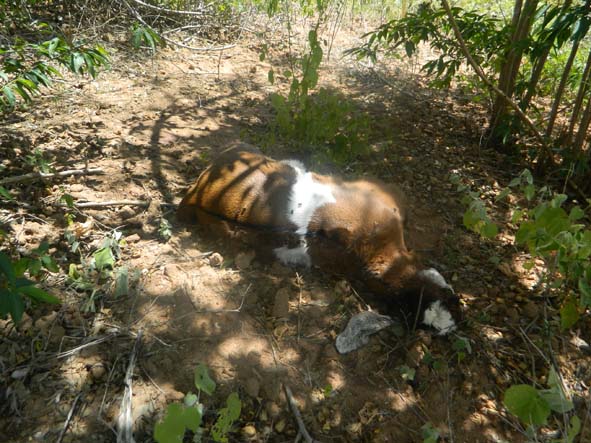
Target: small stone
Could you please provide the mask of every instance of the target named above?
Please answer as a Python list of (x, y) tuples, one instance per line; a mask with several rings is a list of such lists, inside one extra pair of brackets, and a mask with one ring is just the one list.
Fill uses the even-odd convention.
[(119, 214), (123, 220), (126, 220), (136, 215), (135, 211), (129, 206), (124, 206), (119, 210)]
[(174, 390), (167, 390), (165, 396), (167, 401), (171, 402), (184, 400), (183, 399), (185, 395), (182, 392)]
[(260, 388), (260, 384), (258, 380), (254, 377), (251, 377), (246, 381), (245, 386), (245, 390), (248, 395), (256, 399), (259, 395)]
[(287, 317), (289, 313), (289, 308), (290, 290), (287, 288), (281, 288), (276, 292), (272, 313), (273, 317)]
[(409, 350), (406, 357), (406, 361), (408, 365), (412, 368), (418, 367), (425, 356), (425, 352), (423, 348), (422, 343), (415, 343), (413, 347)]
[(105, 375), (107, 371), (105, 365), (102, 363), (97, 363), (91, 367), (90, 372), (93, 379), (93, 380), (97, 381), (102, 379)]
[(274, 426), (276, 431), (277, 432), (282, 434), (286, 427), (286, 423), (285, 419), (281, 418)]
[(135, 233), (126, 237), (125, 240), (130, 244), (139, 242), (141, 238), (137, 233)]
[(53, 312), (45, 316), (41, 317), (34, 322), (34, 327), (45, 336), (48, 333), (50, 328), (55, 320), (57, 316), (57, 312)]
[(506, 314), (510, 323), (515, 324), (519, 322), (520, 317), (517, 309), (513, 308), (509, 308), (506, 310)]
[(65, 329), (60, 325), (55, 325), (51, 330), (51, 334), (50, 339), (51, 343), (55, 344), (59, 344), (62, 340), (66, 333)]
[(523, 313), (530, 319), (532, 319), (537, 318), (540, 312), (540, 308), (536, 302), (530, 301), (523, 308)]
[(17, 326), (18, 330), (23, 333), (28, 333), (26, 332), (30, 331), (33, 326), (33, 321), (29, 315), (25, 312), (23, 314), (21, 319)]
[(241, 432), (244, 437), (250, 439), (255, 437), (257, 433), (256, 428), (252, 425), (247, 425), (242, 428)]
[(350, 294), (351, 292), (351, 285), (345, 280), (339, 280), (335, 285), (335, 292), (337, 296), (342, 297)]
[(267, 413), (270, 418), (274, 418), (278, 417), (281, 411), (280, 407), (276, 403), (272, 401), (268, 401), (265, 405), (265, 409)]
[(223, 258), (222, 255), (216, 252), (217, 253), (213, 253), (209, 258), (209, 265), (213, 267), (217, 267), (221, 266), (223, 262)]
[(84, 188), (85, 187), (81, 184), (79, 183), (75, 183), (71, 185), (69, 191), (72, 192), (82, 192)]
[(237, 254), (235, 258), (235, 263), (237, 268), (241, 270), (243, 270), (248, 269), (251, 265), (252, 262), (255, 257), (255, 253), (252, 251), (249, 252)]

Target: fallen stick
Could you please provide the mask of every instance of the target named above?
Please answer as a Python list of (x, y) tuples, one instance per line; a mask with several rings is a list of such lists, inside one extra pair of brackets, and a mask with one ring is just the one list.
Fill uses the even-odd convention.
[(62, 429), (56, 441), (56, 443), (61, 443), (65, 434), (66, 431), (70, 423), (73, 413), (80, 398), (82, 394), (80, 391), (74, 400), (74, 401), (69, 411), (65, 421)]
[(49, 173), (35, 172), (17, 176), (8, 177), (0, 180), (0, 185), (15, 183), (31, 180), (40, 179), (47, 179), (59, 177), (76, 176), (84, 175), (103, 174), (104, 172), (102, 168), (89, 168), (85, 169), (67, 170), (53, 173)]
[(121, 403), (121, 410), (118, 418), (117, 429), (118, 433), (117, 438), (117, 443), (135, 443), (133, 436), (132, 400), (132, 378), (136, 359), (141, 343), (141, 339), (144, 331), (141, 328), (138, 332), (130, 358), (124, 381), (125, 387), (125, 391)]
[(314, 443), (315, 441), (310, 435), (307, 430), (304, 423), (290, 388), (284, 383), (284, 389), (288, 402), (290, 409), (294, 416), (298, 425), (299, 433), (304, 439), (308, 443)]
[[(81, 203), (74, 202), (72, 206), (79, 208), (97, 208), (117, 206), (138, 206), (147, 207), (150, 205), (150, 201), (134, 200), (113, 200), (115, 201), (93, 202), (79, 202)], [(64, 204), (57, 204), (56, 207), (68, 207), (68, 205)]]

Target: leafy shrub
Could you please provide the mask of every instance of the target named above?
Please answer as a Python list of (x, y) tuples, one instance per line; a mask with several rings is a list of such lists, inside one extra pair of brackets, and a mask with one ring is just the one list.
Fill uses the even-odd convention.
[[(532, 386), (523, 384), (510, 386), (505, 392), (504, 399), (505, 405), (509, 411), (520, 419), (527, 426), (530, 437), (535, 438), (535, 433), (538, 427), (546, 424), (551, 413), (566, 414), (573, 410), (574, 407), (572, 402), (568, 400), (562, 387), (558, 373), (551, 367), (548, 378), (548, 389), (539, 389)], [(570, 419), (570, 426), (566, 434), (565, 442), (572, 443), (580, 431), (581, 427), (580, 419), (576, 415), (572, 415)]]
[[(428, 42), (438, 56), (426, 62), (421, 68), (428, 74), (435, 75), (434, 86), (448, 87), (465, 61), (465, 57), (458, 46), (445, 10), (441, 7), (436, 9), (431, 3), (425, 2), (420, 4), (415, 12), (409, 12), (405, 17), (385, 23), (376, 30), (364, 35), (366, 43), (347, 52), (376, 61), (378, 52), (382, 51), (389, 55), (396, 55), (399, 48), (403, 48), (406, 56), (411, 57), (416, 53), (421, 42)], [(503, 22), (486, 14), (469, 11), (457, 7), (452, 9), (456, 21), (474, 59), (485, 69), (498, 70), (498, 56), (502, 54), (509, 37), (509, 29)]]
[[(547, 269), (543, 281), (548, 289), (560, 289), (561, 299), (561, 325), (564, 330), (577, 323), (580, 311), (591, 307), (591, 230), (582, 222), (586, 212), (577, 204), (566, 210), (564, 205), (568, 197), (564, 194), (553, 193), (547, 186), (536, 188), (531, 172), (525, 169), (519, 176), (510, 182), (508, 187), (497, 196), (497, 201), (504, 199), (511, 193), (516, 192), (522, 195), (522, 199), (511, 205), (512, 212), (511, 223), (517, 226), (516, 243), (526, 247), (532, 258), (526, 267), (534, 267), (533, 259), (540, 258), (544, 260)], [(490, 229), (491, 222), (486, 213), (483, 202), (479, 198), (478, 193), (470, 192), (467, 199), (462, 200), (469, 206), (464, 215), (465, 226), (486, 237), (491, 238), (497, 235), (497, 227)], [(466, 186), (459, 184), (458, 189), (465, 190)], [(458, 184), (457, 177), (452, 180)]]
[(33, 95), (39, 94), (41, 87), (50, 87), (52, 83), (51, 77), (61, 75), (54, 65), (61, 65), (76, 74), (88, 74), (95, 78), (97, 74), (97, 68), (108, 65), (108, 57), (106, 51), (100, 46), (89, 48), (81, 44), (70, 43), (61, 37), (55, 37), (40, 43), (36, 43), (20, 40), (9, 46), (0, 47), (0, 112), (5, 112), (13, 110), (19, 96), (25, 103), (31, 103)]
[[(285, 76), (292, 79), (288, 96), (276, 93), (271, 96), (271, 103), (275, 112), (275, 118), (272, 124), (273, 131), (284, 139), (296, 143), (301, 149), (312, 148), (316, 154), (325, 155), (338, 162), (344, 163), (363, 153), (366, 148), (369, 121), (367, 117), (356, 112), (354, 104), (342, 95), (321, 87), (315, 94), (310, 92), (316, 88), (319, 76), (318, 71), (323, 55), (316, 29), (308, 32), (309, 51), (300, 60), (301, 76), (297, 76), (291, 71), (284, 72)], [(274, 73), (272, 69), (269, 74), (269, 80), (274, 83)]]
[[(155, 425), (154, 438), (158, 443), (165, 443), (182, 442), (186, 431), (190, 429), (194, 434), (194, 441), (200, 441), (203, 433), (202, 422), (204, 406), (199, 400), (201, 391), (211, 396), (215, 392), (216, 383), (209, 375), (207, 367), (200, 363), (194, 371), (194, 384), (197, 389), (197, 395), (190, 392), (186, 394), (183, 404), (174, 403), (169, 405), (163, 421)], [(226, 400), (226, 407), (219, 410), (217, 419), (211, 429), (211, 437), (215, 442), (228, 443), (228, 434), (231, 429), (233, 422), (239, 418), (241, 410), (241, 402), (237, 394), (233, 391)]]

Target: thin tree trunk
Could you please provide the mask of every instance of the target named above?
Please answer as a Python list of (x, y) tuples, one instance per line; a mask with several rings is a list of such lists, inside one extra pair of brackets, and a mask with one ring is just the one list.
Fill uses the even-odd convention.
[[(579, 116), (582, 108), (585, 95), (587, 92), (589, 87), (591, 74), (591, 52), (590, 50), (586, 63), (580, 84), (579, 85), (574, 107), (570, 118), (568, 131), (565, 143), (566, 145), (570, 145), (573, 137), (575, 124), (579, 120)], [(575, 157), (579, 153), (573, 150)]]
[[(527, 84), (527, 91), (523, 99), (520, 104), (522, 110), (526, 111), (529, 107), (532, 99), (535, 94), (537, 86), (541, 77), (542, 72), (554, 42), (550, 42), (544, 49), (536, 61), (529, 80)], [(556, 19), (559, 19), (568, 9), (572, 5), (572, 0), (566, 0), (561, 10)]]
[(544, 139), (532, 120), (522, 111), (516, 102), (506, 95), (491, 81), (487, 77), (483, 70), (476, 62), (470, 53), (459, 29), (454, 17), (450, 6), (447, 0), (440, 0), (447, 14), (458, 43), (462, 52), (478, 76), (487, 86), (491, 90), (498, 96), (503, 98), (507, 104), (507, 106), (510, 106), (525, 125), (529, 128), (540, 144), (540, 145), (544, 153), (548, 148)]
[[(515, 2), (511, 24), (512, 32), (510, 47), (505, 56), (505, 61), (502, 66), (499, 76), (498, 87), (503, 93), (507, 94), (507, 90), (506, 86), (508, 79), (513, 50), (515, 46), (518, 23), (522, 10), (522, 0), (516, 0)], [(491, 120), (491, 130), (496, 126), (498, 118), (501, 112), (501, 108), (506, 105), (498, 95), (493, 106)]]
[[(523, 49), (520, 42), (526, 38), (531, 27), (537, 6), (539, 0), (528, 0), (521, 6), (521, 0), (516, 0), (512, 22), (514, 29), (509, 50), (499, 78), (499, 88), (506, 96), (511, 97), (514, 95), (514, 88), (516, 79), (521, 63), (523, 53)], [(499, 123), (504, 120), (507, 116), (508, 109), (506, 101), (501, 97), (497, 96), (492, 112), (490, 129), (492, 138), (495, 138), (494, 133)]]
[[(559, 107), (569, 75), (581, 41), (584, 36), (583, 34), (580, 38), (574, 41), (557, 90), (549, 117), (548, 123), (545, 135), (549, 138), (551, 136), (557, 116)], [(586, 0), (583, 12), (583, 15), (586, 15), (590, 8), (591, 4), (591, 0)]]
[[(573, 153), (580, 153), (583, 147), (591, 119), (591, 96), (587, 101), (586, 107), (582, 116), (581, 120), (575, 140), (572, 147)], [(588, 157), (591, 157), (591, 154), (588, 153)]]
[(526, 94), (520, 104), (521, 109), (525, 111), (529, 108), (530, 103), (535, 93), (537, 85), (540, 79), (548, 56), (551, 49), (551, 45), (548, 45), (543, 51), (539, 58), (537, 59), (531, 74), (530, 79), (528, 83)]

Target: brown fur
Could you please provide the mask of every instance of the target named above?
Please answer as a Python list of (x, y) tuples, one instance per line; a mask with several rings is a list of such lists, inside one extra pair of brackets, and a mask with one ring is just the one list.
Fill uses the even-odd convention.
[[(407, 249), (404, 239), (405, 212), (402, 193), (396, 187), (374, 180), (345, 181), (335, 177), (314, 174), (314, 179), (331, 187), (336, 203), (328, 203), (318, 208), (312, 217), (308, 229), (308, 234), (315, 234), (339, 245), (356, 258), (361, 265), (366, 283), (376, 292), (390, 295), (394, 292), (420, 292), (420, 298), (409, 300), (412, 305), (424, 305), (422, 301), (424, 289), (429, 285), (416, 276), (420, 266), (414, 253)], [(290, 166), (266, 157), (253, 148), (241, 146), (224, 151), (200, 176), (180, 204), (178, 212), (180, 220), (197, 221), (200, 210), (232, 221), (253, 226), (291, 229), (295, 228), (287, 217), (288, 193), (296, 179), (296, 174)], [(315, 255), (330, 266), (330, 254), (315, 254), (311, 247), (310, 253), (315, 263)], [(425, 295), (426, 301), (443, 298), (437, 294), (439, 289), (430, 287), (430, 293)]]

